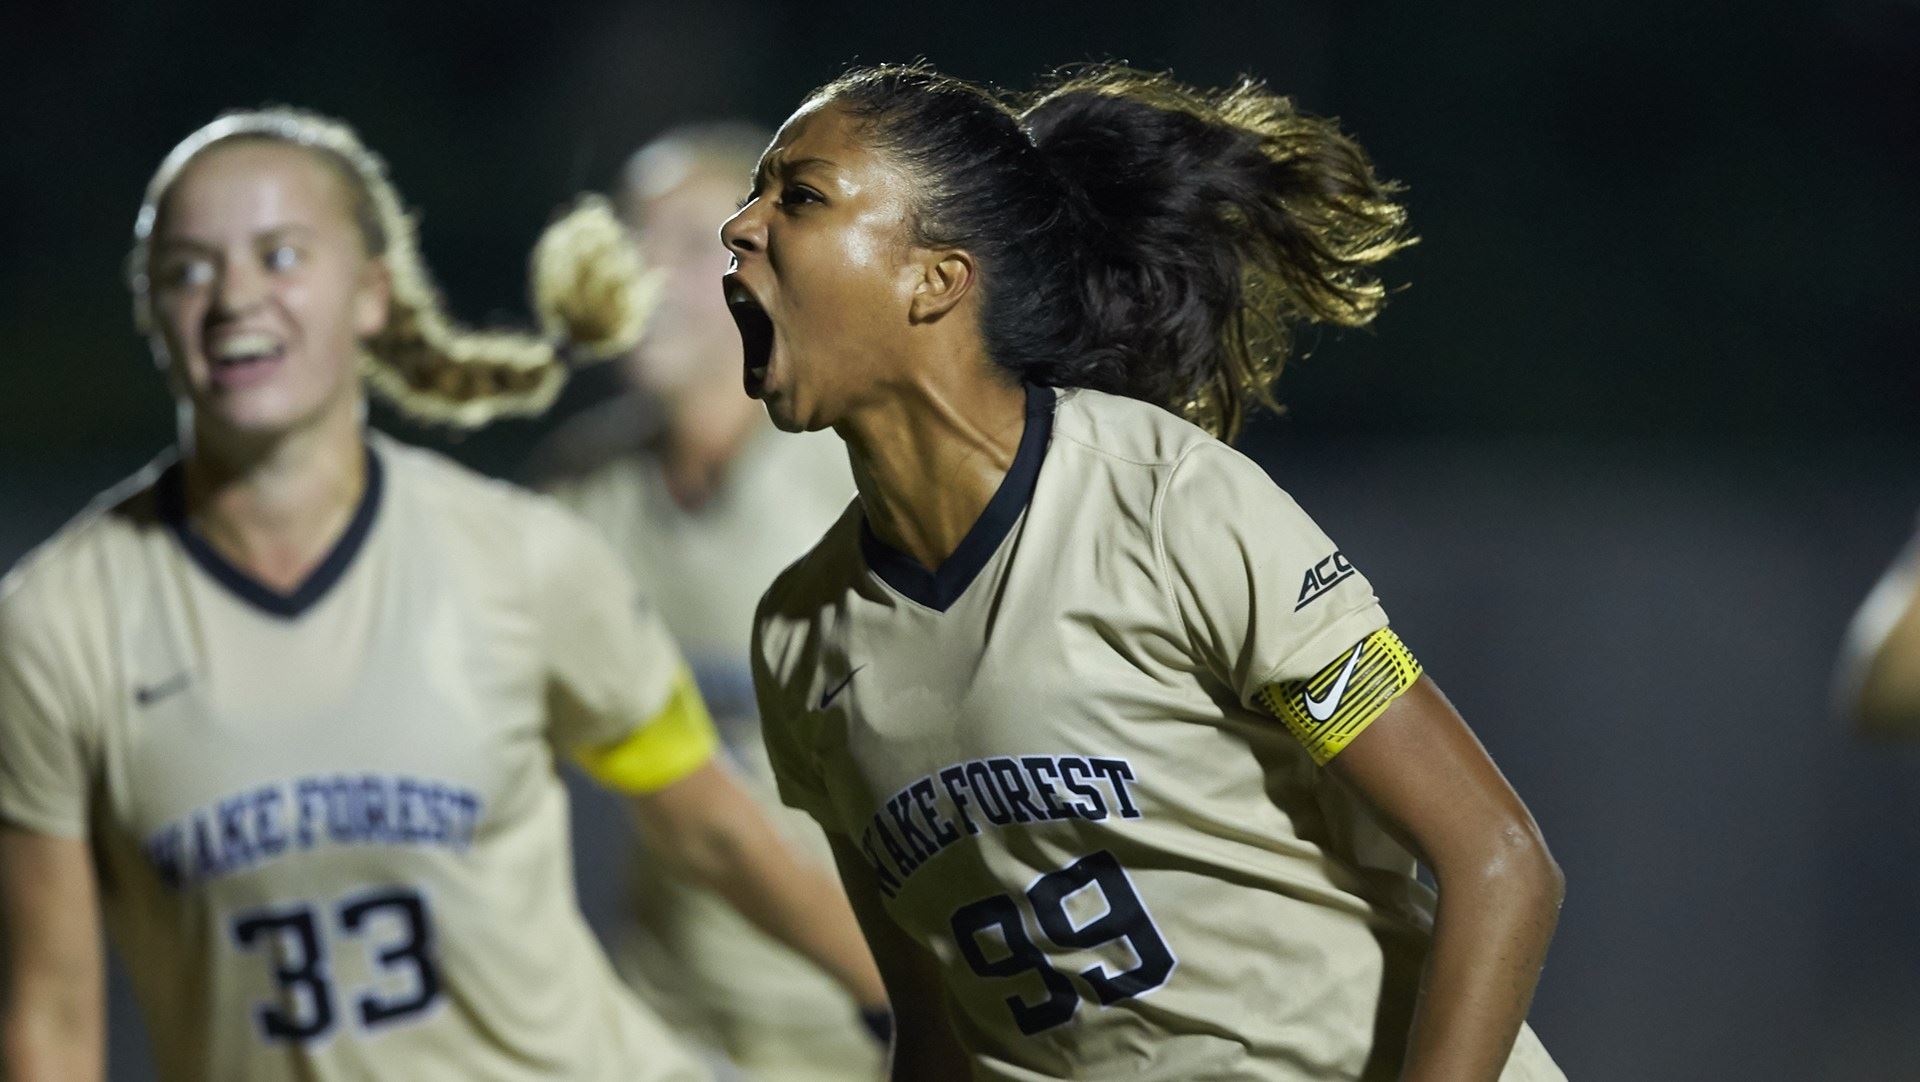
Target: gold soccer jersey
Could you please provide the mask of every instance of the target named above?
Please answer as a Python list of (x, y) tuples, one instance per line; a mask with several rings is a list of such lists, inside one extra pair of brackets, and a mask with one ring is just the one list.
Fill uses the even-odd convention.
[[(950, 559), (932, 574), (872, 536), (856, 506), (763, 599), (756, 621), (756, 673), (770, 754), (785, 797), (864, 853), (892, 919), (936, 957), (975, 1076), (986, 1079), (1134, 1078), (1172, 1081), (1396, 1078), (1431, 926), (1432, 897), (1414, 878), (1414, 862), (1356, 799), (1315, 765), (1343, 748), (1417, 672), (1362, 575), (1256, 464), (1161, 409), (1098, 392), (1031, 389), (1025, 434), (1006, 480)], [(1529, 1029), (1522, 1032), (1503, 1078), (1561, 1078)]]
[(28, 831), (93, 839), (108, 927), (132, 974), (164, 1080), (698, 1079), (704, 1074), (615, 979), (574, 905), (564, 797), (553, 757), (620, 747), (668, 703), (682, 662), (658, 621), (642, 611), (610, 551), (552, 502), (480, 478), (434, 455), (372, 436), (365, 497), (345, 533), (306, 584), (289, 596), (268, 591), (222, 559), (184, 520), (180, 468), (162, 461), (110, 493), (14, 569), (0, 589), (0, 819)]
[[(551, 461), (543, 486), (596, 527), (620, 557), (687, 657), (717, 720), (753, 791), (790, 840), (828, 868), (832, 857), (818, 828), (806, 816), (780, 806), (768, 771), (752, 693), (747, 641), (756, 602), (779, 571), (806, 550), (847, 506), (854, 489), (843, 444), (830, 434), (790, 437), (766, 426), (748, 439), (710, 500), (694, 510), (683, 507), (668, 489), (657, 450), (632, 437), (641, 419), (616, 411), (624, 400), (578, 420), (547, 450)], [(668, 1020), (720, 1047), (755, 1079), (873, 1078), (881, 1071), (881, 1052), (859, 1023), (852, 1000), (817, 968), (757, 930), (712, 893), (651, 873), (642, 865), (634, 877), (637, 920), (615, 957), (622, 971)], [(618, 436), (596, 450), (593, 436), (612, 420)]]

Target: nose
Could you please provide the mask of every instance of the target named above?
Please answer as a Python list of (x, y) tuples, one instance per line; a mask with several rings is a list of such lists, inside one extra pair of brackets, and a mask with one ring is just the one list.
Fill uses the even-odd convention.
[(213, 294), (213, 310), (216, 315), (227, 316), (245, 313), (263, 301), (266, 290), (266, 277), (251, 258), (228, 258), (216, 273)]
[(760, 210), (763, 201), (755, 198), (739, 210), (720, 227), (720, 239), (724, 247), (737, 258), (748, 253), (765, 251), (765, 219)]

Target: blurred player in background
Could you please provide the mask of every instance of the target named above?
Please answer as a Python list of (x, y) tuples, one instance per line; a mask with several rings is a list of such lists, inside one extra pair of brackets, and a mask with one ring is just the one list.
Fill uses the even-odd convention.
[[(829, 433), (794, 439), (775, 432), (761, 406), (741, 392), (738, 336), (717, 283), (729, 259), (715, 230), (736, 208), (770, 133), (744, 125), (719, 124), (674, 130), (638, 151), (624, 173), (616, 201), (660, 283), (642, 344), (622, 360), (628, 393), (573, 420), (541, 451), (534, 469), (538, 481), (601, 530), (686, 655), (725, 742), (783, 831), (830, 869), (832, 856), (818, 827), (803, 815), (780, 806), (772, 788), (752, 693), (746, 646), (754, 605), (776, 575), (809, 547), (845, 508), (854, 493), (844, 449)], [(874, 1079), (881, 1073), (882, 1048), (859, 1025), (847, 997), (806, 961), (749, 926), (712, 891), (665, 875), (643, 860), (632, 877), (636, 920), (614, 952), (617, 967), (680, 1033), (696, 1038), (757, 1082)]]
[(1869, 594), (1849, 628), (1840, 664), (1841, 706), (1862, 733), (1895, 738), (1920, 738), (1920, 536), (1914, 538)]
[(704, 882), (876, 1004), (882, 992), (841, 893), (788, 849), (714, 756), (711, 723), (673, 644), (604, 543), (558, 506), (367, 430), (362, 378), (418, 417), (460, 425), (544, 408), (563, 377), (557, 342), (590, 352), (631, 343), (643, 308), (632, 249), (606, 206), (587, 204), (552, 227), (536, 253), (536, 293), (547, 337), (463, 332), (444, 315), (384, 167), (343, 124), (282, 108), (224, 117), (186, 139), (159, 167), (138, 219), (131, 269), (136, 307), (180, 407), (179, 447), (111, 492), (20, 563), (0, 588), (0, 910), (5, 933), (4, 1073), (14, 1080), (99, 1079), (103, 1059), (102, 922), (127, 961), (164, 1080), (699, 1079), (706, 1072), (617, 981), (575, 906), (558, 754), (632, 797), (655, 857)]
[[(745, 382), (783, 430), (835, 429), (846, 441), (860, 498), (814, 549), (778, 579), (756, 614), (754, 665), (769, 749), (784, 796), (823, 823), (894, 1000), (896, 1079), (1558, 1080), (1562, 1075), (1524, 1022), (1559, 908), (1562, 880), (1529, 812), (1393, 630), (1365, 578), (1260, 467), (1224, 445), (1250, 406), (1269, 401), (1294, 323), (1367, 324), (1385, 299), (1374, 265), (1407, 243), (1404, 210), (1348, 137), (1255, 84), (1205, 92), (1127, 68), (1086, 68), (1015, 107), (983, 88), (912, 66), (856, 70), (815, 93), (788, 121), (763, 157), (751, 199), (722, 232), (739, 265), (728, 285), (745, 349)], [(1416, 879), (1416, 853), (1434, 872), (1438, 899)]]

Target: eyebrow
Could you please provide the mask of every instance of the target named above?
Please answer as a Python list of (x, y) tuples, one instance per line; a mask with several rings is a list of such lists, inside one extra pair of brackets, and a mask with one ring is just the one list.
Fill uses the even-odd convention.
[(836, 164), (830, 160), (816, 156), (791, 160), (775, 160), (770, 157), (762, 161), (752, 177), (753, 190), (758, 192), (773, 173), (793, 174), (813, 166), (837, 168)]
[[(261, 230), (253, 234), (252, 239), (255, 243), (285, 238), (291, 235), (310, 237), (316, 232), (311, 226), (298, 223), (288, 223)], [(207, 243), (190, 237), (163, 237), (155, 245), (156, 251), (164, 252), (179, 249), (184, 249), (205, 252), (217, 252), (220, 245)]]

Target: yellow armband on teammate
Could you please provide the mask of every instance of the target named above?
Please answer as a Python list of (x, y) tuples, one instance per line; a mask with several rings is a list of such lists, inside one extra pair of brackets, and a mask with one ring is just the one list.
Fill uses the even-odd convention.
[(1392, 629), (1381, 628), (1356, 644), (1350, 651), (1310, 678), (1266, 685), (1259, 693), (1261, 704), (1285, 723), (1319, 765), (1325, 765), (1382, 714), (1391, 702), (1409, 688), (1421, 676), (1421, 667)]
[(612, 790), (633, 795), (656, 791), (684, 778), (711, 760), (719, 745), (716, 729), (689, 671), (682, 669), (676, 678), (672, 692), (660, 712), (629, 735), (607, 746), (577, 750), (575, 760), (595, 779)]

